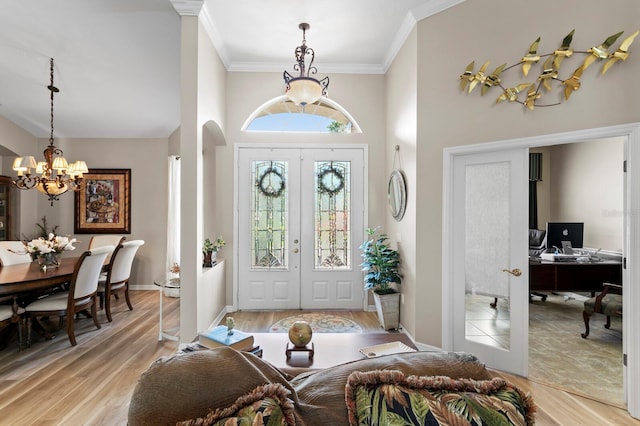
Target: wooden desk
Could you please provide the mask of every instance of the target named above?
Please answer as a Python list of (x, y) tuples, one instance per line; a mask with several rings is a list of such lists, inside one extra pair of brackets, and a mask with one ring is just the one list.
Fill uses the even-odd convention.
[(543, 291), (566, 292), (576, 291), (587, 292), (602, 292), (604, 282), (622, 284), (622, 263), (618, 261), (582, 262), (573, 261), (551, 262), (541, 261), (537, 259), (529, 259), (529, 279), (530, 291)]
[(41, 271), (38, 263), (34, 261), (29, 263), (4, 266), (0, 267), (0, 296), (13, 295), (38, 290), (50, 288), (70, 281), (73, 275), (74, 269), (78, 260), (77, 256), (76, 257), (62, 258), (61, 265), (57, 268), (50, 268), (45, 272)]
[(254, 343), (263, 349), (263, 358), (270, 363), (278, 368), (288, 371), (298, 369), (321, 369), (356, 360), (365, 359), (364, 355), (359, 352), (359, 348), (398, 341), (416, 350), (415, 345), (407, 335), (402, 333), (314, 333), (312, 339), (315, 352), (313, 359), (309, 359), (307, 352), (295, 352), (291, 354), (291, 358), (287, 359), (285, 352), (289, 341), (287, 333), (251, 333), (254, 337)]

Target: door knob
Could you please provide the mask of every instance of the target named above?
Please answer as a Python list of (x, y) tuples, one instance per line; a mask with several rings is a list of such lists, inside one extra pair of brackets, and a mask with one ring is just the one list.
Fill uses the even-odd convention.
[(299, 249), (298, 248), (294, 248), (293, 251), (293, 253), (298, 253), (299, 251)]
[(522, 273), (520, 269), (516, 268), (511, 270), (505, 269), (503, 269), (503, 272), (506, 272), (514, 276), (518, 277), (522, 275)]

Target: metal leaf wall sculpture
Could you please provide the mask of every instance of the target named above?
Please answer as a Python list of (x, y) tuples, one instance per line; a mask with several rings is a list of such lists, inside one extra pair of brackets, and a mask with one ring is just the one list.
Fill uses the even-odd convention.
[[(474, 73), (475, 61), (471, 62), (460, 77), (460, 90), (470, 93), (479, 85), (483, 96), (489, 89), (499, 86), (502, 90), (495, 103), (506, 101), (519, 103), (532, 110), (537, 106), (542, 107), (559, 105), (563, 99), (568, 101), (572, 94), (581, 87), (581, 79), (584, 71), (596, 61), (605, 61), (600, 74), (605, 74), (615, 63), (626, 60), (629, 56), (629, 48), (640, 31), (640, 29), (622, 41), (617, 50), (610, 52), (611, 48), (623, 33), (622, 31), (610, 36), (598, 46), (594, 46), (584, 51), (575, 51), (570, 47), (575, 30), (572, 30), (562, 41), (560, 47), (551, 53), (541, 55), (537, 53), (541, 38), (539, 37), (531, 44), (527, 52), (518, 63), (507, 67), (505, 63), (496, 68), (491, 74), (486, 74), (490, 61), (486, 62)], [(521, 66), (523, 76), (528, 77), (534, 66), (544, 58), (546, 58), (542, 66), (542, 70), (532, 82), (522, 82), (512, 87), (505, 87), (502, 83), (501, 75), (511, 69)], [(576, 53), (585, 57), (581, 65), (563, 80), (560, 76), (560, 69), (564, 59), (570, 57)], [(549, 103), (540, 103), (543, 96), (554, 91), (552, 82), (556, 82), (558, 88), (565, 94), (557, 102)]]

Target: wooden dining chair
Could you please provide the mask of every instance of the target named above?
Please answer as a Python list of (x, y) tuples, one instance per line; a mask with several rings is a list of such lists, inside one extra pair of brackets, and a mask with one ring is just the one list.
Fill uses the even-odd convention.
[(101, 277), (99, 282), (98, 291), (101, 301), (104, 300), (104, 306), (106, 315), (109, 322), (112, 322), (111, 307), (111, 295), (117, 298), (120, 294), (124, 295), (129, 310), (133, 310), (129, 294), (129, 282), (133, 261), (137, 251), (145, 242), (142, 240), (133, 240), (120, 243), (114, 251), (108, 268), (106, 277)]
[(25, 313), (27, 320), (27, 348), (31, 343), (32, 319), (36, 317), (49, 316), (66, 316), (67, 333), (72, 346), (77, 344), (75, 336), (75, 319), (76, 313), (89, 312), (97, 329), (101, 328), (97, 315), (97, 291), (100, 272), (106, 258), (113, 250), (113, 246), (104, 246), (83, 253), (77, 261), (68, 291), (46, 296), (29, 304), (25, 308)]
[[(108, 234), (104, 235), (100, 235), (92, 236), (90, 240), (88, 249), (91, 250), (100, 247), (111, 246), (115, 249), (116, 246), (126, 239), (126, 237), (122, 235), (117, 235)], [(110, 263), (112, 254), (109, 254), (105, 261), (105, 265), (108, 265)]]
[(7, 342), (9, 335), (8, 331), (13, 324), (17, 324), (19, 349), (22, 350), (23, 340), (21, 322), (21, 316), (24, 311), (24, 309), (18, 306), (16, 302), (16, 296), (5, 296), (0, 298), (0, 318), (0, 332), (2, 334), (0, 341), (0, 350), (4, 349), (7, 345)]
[(14, 264), (29, 263), (33, 260), (31, 256), (27, 251), (22, 241), (0, 241), (0, 264), (4, 266), (12, 265)]

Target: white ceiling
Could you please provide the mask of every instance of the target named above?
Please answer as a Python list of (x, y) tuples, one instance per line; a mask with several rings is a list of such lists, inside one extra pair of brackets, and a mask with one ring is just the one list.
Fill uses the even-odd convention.
[[(169, 0), (0, 0), (0, 114), (37, 137), (48, 137), (50, 131), (49, 114), (49, 57), (55, 60), (54, 83), (61, 91), (55, 96), (54, 117), (54, 138), (133, 138), (166, 137), (179, 126), (179, 87), (180, 17)], [(315, 50), (318, 73), (383, 73), (416, 21), (464, 0), (325, 0), (321, 2), (306, 0), (205, 0), (201, 17), (228, 71), (288, 71), (293, 74), (294, 50), (302, 42), (302, 32), (298, 28), (299, 22), (307, 22), (312, 26), (306, 35), (307, 45)], [(197, 4), (198, 0), (172, 0), (177, 3)], [(278, 78), (273, 84), (283, 84)]]

